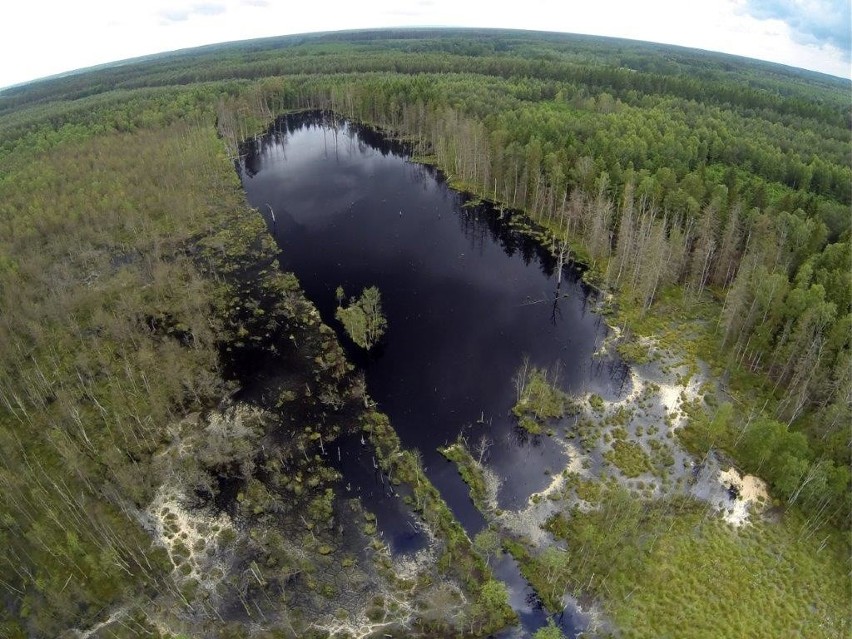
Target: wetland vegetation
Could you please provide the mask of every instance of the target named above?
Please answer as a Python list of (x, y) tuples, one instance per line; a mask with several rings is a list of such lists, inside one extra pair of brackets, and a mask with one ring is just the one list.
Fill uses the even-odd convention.
[(562, 418), (566, 412), (567, 396), (558, 387), (558, 371), (550, 373), (531, 365), (526, 358), (517, 372), (514, 379), (517, 396), (517, 402), (512, 408), (512, 412), (517, 418), (520, 427), (535, 435), (543, 432), (542, 424), (548, 419), (555, 419)]
[(342, 287), (338, 287), (336, 294), (339, 304), (335, 317), (342, 323), (347, 335), (360, 347), (368, 350), (377, 344), (386, 330), (387, 320), (382, 311), (381, 302), (381, 295), (377, 287), (372, 286), (364, 289), (358, 298), (351, 298), (347, 306), (343, 306), (342, 302), (345, 297)]
[[(850, 243), (849, 82), (721, 54), (599, 38), (510, 32), (418, 30), (313, 35), (209, 47), (42, 81), (0, 91), (0, 450), (0, 637), (253, 637), (486, 636), (519, 623), (517, 633), (708, 637), (844, 636), (850, 631)], [(348, 241), (310, 245), (311, 224), (328, 222)], [(297, 171), (309, 153), (344, 173)], [(280, 206), (252, 183), (291, 189)], [(393, 548), (404, 527), (412, 529), (409, 548)], [(298, 203), (336, 195), (324, 209)], [(377, 250), (368, 264), (353, 246)], [(370, 182), (370, 169), (394, 179)]]

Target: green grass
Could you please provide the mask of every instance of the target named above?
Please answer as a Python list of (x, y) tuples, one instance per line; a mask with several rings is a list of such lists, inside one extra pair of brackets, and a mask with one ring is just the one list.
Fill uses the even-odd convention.
[(591, 503), (596, 503), (600, 499), (603, 487), (601, 483), (593, 480), (584, 480), (580, 479), (576, 483), (575, 489), (577, 497)]
[(635, 601), (618, 613), (627, 637), (674, 636), (706, 637), (729, 636), (756, 637), (848, 637), (849, 583), (839, 549), (831, 546), (821, 549), (819, 539), (800, 539), (801, 522), (797, 521), (777, 525), (763, 524), (736, 531), (717, 520), (698, 522), (687, 520), (676, 522), (671, 532), (665, 535), (648, 558), (644, 579), (636, 584)]
[(634, 478), (645, 472), (650, 472), (652, 469), (650, 459), (639, 444), (621, 439), (614, 439), (611, 450), (604, 452), (604, 458), (609, 462), (617, 467), (626, 477)]
[(647, 442), (651, 448), (651, 462), (658, 473), (665, 474), (665, 469), (672, 467), (675, 462), (674, 454), (672, 448), (665, 443), (658, 439), (651, 439)]
[(623, 341), (618, 343), (616, 349), (623, 359), (632, 364), (646, 364), (652, 362), (648, 346), (636, 341)]
[[(808, 637), (813, 639), (848, 636), (850, 630), (848, 609), (851, 593), (848, 575), (849, 546), (840, 533), (828, 529), (812, 531), (798, 512), (789, 513), (778, 523), (759, 522), (737, 529), (689, 498), (642, 503), (624, 493), (611, 492), (604, 497), (602, 510), (554, 517), (548, 524), (549, 531), (569, 544), (562, 587), (569, 591), (580, 587), (598, 595), (624, 636), (633, 639), (668, 637), (699, 639), (722, 637)], [(545, 582), (549, 567), (543, 554), (527, 562), (527, 571), (539, 582)]]

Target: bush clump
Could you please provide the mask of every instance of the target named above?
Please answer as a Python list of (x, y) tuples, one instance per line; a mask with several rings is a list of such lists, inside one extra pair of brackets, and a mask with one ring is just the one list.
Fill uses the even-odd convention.
[(557, 380), (557, 374), (549, 374), (546, 370), (533, 367), (526, 358), (515, 376), (515, 383), (517, 394), (517, 401), (511, 412), (517, 417), (521, 427), (534, 434), (539, 434), (543, 432), (542, 425), (548, 418), (560, 418), (565, 415), (568, 403), (568, 396), (556, 386)]
[(345, 294), (341, 286), (337, 290), (338, 307), (336, 313), (336, 318), (342, 323), (347, 334), (360, 347), (368, 350), (377, 344), (387, 329), (387, 320), (383, 312), (381, 304), (381, 294), (377, 287), (373, 286), (364, 289), (359, 298), (351, 298), (348, 306), (342, 306)]

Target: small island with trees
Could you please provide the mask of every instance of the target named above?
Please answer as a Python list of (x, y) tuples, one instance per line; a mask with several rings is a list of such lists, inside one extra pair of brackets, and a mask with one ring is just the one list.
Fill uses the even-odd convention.
[(387, 320), (383, 312), (381, 304), (381, 295), (379, 290), (376, 286), (366, 287), (358, 298), (351, 298), (346, 306), (343, 305), (345, 300), (345, 293), (342, 287), (338, 286), (336, 293), (338, 304), (335, 316), (342, 324), (347, 334), (355, 344), (366, 350), (373, 348), (381, 339), (387, 328)]

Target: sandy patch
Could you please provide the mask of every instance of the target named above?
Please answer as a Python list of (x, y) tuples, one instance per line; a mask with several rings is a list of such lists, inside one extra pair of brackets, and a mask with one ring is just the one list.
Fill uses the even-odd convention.
[(498, 509), (498, 502), (497, 497), (502, 481), (496, 473), (485, 465), (474, 460), (474, 462), (481, 471), (486, 490), (486, 506), (493, 512)]
[(128, 611), (128, 606), (123, 606), (113, 611), (107, 619), (94, 625), (86, 631), (75, 630), (73, 631), (79, 639), (88, 639), (104, 628), (120, 620), (125, 617)]
[(173, 478), (160, 487), (155, 497), (143, 514), (144, 524), (153, 531), (154, 541), (166, 549), (173, 567), (172, 576), (178, 582), (193, 579), (213, 594), (217, 585), (227, 574), (222, 535), (237, 537), (233, 522), (226, 513), (213, 514), (212, 509), (192, 508), (183, 487), (179, 485), (178, 473), (174, 470), (182, 458), (204, 455), (210, 446), (228, 448), (233, 440), (251, 440), (255, 429), (267, 417), (263, 410), (241, 403), (228, 405), (224, 410), (211, 412), (203, 419), (196, 413), (169, 427), (174, 441), (160, 456)]
[(656, 384), (660, 387), (657, 393), (663, 408), (673, 419), (679, 420), (673, 424), (674, 429), (678, 426), (679, 422), (682, 418), (680, 410), (682, 404), (681, 393), (687, 390), (687, 387), (674, 384)]
[(414, 610), (410, 602), (406, 598), (401, 598), (387, 588), (383, 588), (372, 595), (379, 595), (385, 600), (385, 611), (392, 607), (395, 611), (381, 620), (371, 621), (367, 616), (367, 605), (362, 606), (359, 612), (355, 616), (344, 619), (329, 617), (311, 624), (313, 628), (326, 632), (329, 637), (343, 637), (361, 639), (374, 636), (382, 636), (376, 634), (384, 628), (397, 627), (406, 627), (413, 617)]
[(528, 499), (529, 504), (534, 505), (535, 499), (540, 498), (542, 499), (547, 498), (552, 494), (556, 493), (561, 490), (565, 483), (565, 476), (561, 473), (552, 476), (550, 483), (543, 490), (532, 494)]
[[(564, 490), (568, 477), (577, 475), (582, 476), (590, 476), (589, 471), (583, 467), (585, 456), (574, 443), (553, 438), (553, 441), (561, 446), (568, 457), (568, 461), (564, 468), (550, 477), (550, 482), (543, 489), (528, 496), (526, 506), (519, 510), (503, 510), (496, 520), (514, 535), (524, 537), (536, 544), (550, 543), (550, 536), (542, 527), (550, 517), (563, 508), (565, 503), (561, 497), (556, 500), (550, 499), (550, 495), (557, 495)], [(582, 509), (585, 503), (580, 500), (575, 500)], [(496, 511), (496, 490), (494, 496), (494, 505)], [(486, 468), (490, 475), (495, 475)]]
[[(670, 373), (665, 375), (666, 380), (658, 380), (642, 376), (635, 367), (630, 370), (631, 388), (629, 393), (621, 398), (613, 400), (603, 400), (603, 405), (609, 409), (616, 409), (622, 407), (630, 408), (649, 392), (649, 386), (654, 385), (653, 393), (662, 408), (672, 421), (672, 429), (676, 429), (684, 423), (686, 415), (682, 409), (684, 402), (691, 402), (700, 396), (701, 386), (704, 380), (700, 375), (693, 375), (687, 384), (679, 384), (671, 380), (676, 379), (676, 375)], [(587, 394), (583, 398), (586, 405), (591, 395)]]
[(365, 639), (372, 636), (380, 630), (398, 624), (396, 620), (384, 622), (369, 622), (365, 614), (361, 614), (353, 620), (335, 620), (330, 622), (318, 623), (313, 624), (313, 627), (327, 633), (329, 637), (343, 637), (359, 639)]
[(215, 516), (207, 512), (186, 508), (186, 496), (178, 487), (165, 485), (160, 487), (155, 498), (146, 510), (154, 527), (154, 540), (166, 549), (173, 567), (172, 574), (176, 581), (194, 579), (203, 587), (213, 593), (217, 584), (227, 575), (227, 568), (221, 560), (222, 550), (221, 533), (234, 530), (233, 522), (227, 514), (221, 513)]
[(427, 546), (413, 553), (393, 557), (388, 548), (388, 556), (392, 559), (394, 574), (400, 579), (408, 581), (414, 581), (431, 570), (437, 560), (438, 540), (431, 528), (423, 521), (417, 521), (417, 529), (428, 538)]
[(548, 486), (541, 491), (534, 493), (528, 497), (527, 506), (520, 510), (515, 511), (509, 510), (502, 512), (497, 518), (500, 524), (517, 536), (524, 537), (535, 545), (546, 545), (550, 543), (550, 535), (543, 528), (548, 519), (561, 508), (556, 501), (549, 499), (549, 495), (556, 493), (564, 487), (566, 479), (561, 472), (553, 476)]
[(720, 513), (726, 522), (738, 527), (748, 523), (751, 515), (762, 511), (769, 500), (768, 490), (764, 481), (757, 477), (750, 475), (742, 476), (733, 466), (723, 470), (720, 461), (714, 454), (707, 458), (702, 466), (696, 467), (690, 489), (691, 495), (709, 504)]
[(736, 469), (730, 468), (719, 473), (719, 480), (723, 486), (731, 488), (737, 492), (737, 496), (733, 500), (733, 504), (727, 508), (723, 514), (725, 520), (739, 527), (745, 524), (751, 511), (757, 512), (762, 509), (764, 505), (768, 503), (769, 499), (766, 483), (759, 478), (751, 475), (741, 476)]
[(686, 385), (672, 384), (656, 384), (661, 388), (658, 392), (660, 399), (672, 422), (671, 429), (676, 430), (685, 424), (686, 420), (686, 413), (683, 409), (684, 403), (688, 404), (701, 397), (701, 388), (704, 382), (703, 376), (693, 375)]
[(568, 456), (568, 462), (564, 469), (569, 474), (584, 476), (589, 474), (583, 464), (584, 456), (573, 442), (562, 442), (565, 451)]
[(603, 340), (598, 349), (594, 352), (593, 356), (602, 358), (612, 353), (615, 347), (621, 338), (622, 334), (622, 329), (618, 326), (609, 326), (609, 333)]
[[(684, 365), (675, 366), (669, 356), (669, 365), (655, 364), (630, 368), (630, 392), (615, 400), (603, 400), (603, 410), (599, 412), (591, 409), (589, 393), (583, 397), (583, 412), (586, 418), (601, 426), (601, 436), (590, 455), (602, 455), (611, 447), (603, 441), (605, 434), (613, 432), (613, 426), (603, 423), (622, 408), (632, 412), (626, 429), (632, 434), (642, 427), (641, 436), (631, 436), (630, 440), (640, 444), (646, 453), (651, 454), (653, 439), (668, 447), (675, 462), (666, 468), (667, 488), (663, 488), (663, 480), (653, 474), (645, 473), (638, 477), (645, 485), (654, 484), (653, 494), (658, 497), (664, 494), (683, 490), (682, 485), (688, 485), (687, 491), (696, 498), (706, 502), (719, 512), (726, 521), (736, 526), (745, 524), (752, 513), (758, 512), (769, 499), (766, 483), (759, 478), (749, 475), (742, 476), (728, 464), (724, 466), (716, 455), (712, 454), (699, 466), (670, 434), (687, 424), (685, 407), (701, 397), (707, 374), (703, 368), (681, 383), (688, 371)], [(577, 472), (575, 454), (568, 467), (569, 472)], [(541, 493), (544, 498), (557, 487), (553, 485)]]

